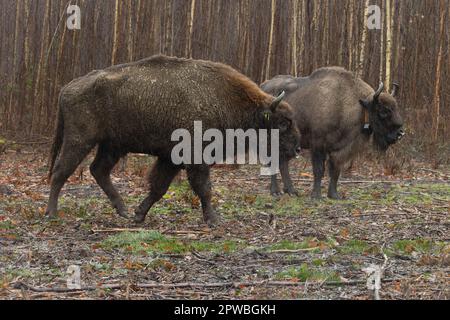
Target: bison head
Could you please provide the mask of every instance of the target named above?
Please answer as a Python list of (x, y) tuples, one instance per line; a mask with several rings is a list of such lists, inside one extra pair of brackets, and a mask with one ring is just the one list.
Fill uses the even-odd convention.
[(382, 93), (384, 86), (382, 82), (377, 90), (371, 99), (364, 100), (360, 100), (361, 105), (369, 112), (369, 120), (371, 128), (373, 131), (374, 143), (380, 150), (385, 151), (390, 146), (402, 138), (405, 134), (402, 128), (403, 126), (403, 120), (398, 110), (398, 106), (395, 97), (398, 90), (398, 84), (394, 84), (394, 88), (391, 94), (386, 93)]
[(284, 90), (278, 97), (273, 100), (269, 106), (264, 109), (260, 115), (262, 126), (267, 129), (279, 129), (279, 154), (281, 159), (286, 160), (296, 157), (300, 151), (300, 134), (294, 121), (294, 112), (291, 106), (287, 102), (282, 101), (285, 95)]

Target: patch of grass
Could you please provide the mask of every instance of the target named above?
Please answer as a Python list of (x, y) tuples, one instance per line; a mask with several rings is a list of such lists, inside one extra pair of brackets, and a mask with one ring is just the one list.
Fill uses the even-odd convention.
[(312, 259), (312, 264), (316, 267), (320, 267), (326, 265), (326, 261), (322, 259), (314, 259), (313, 261)]
[(232, 240), (228, 240), (221, 242), (193, 241), (181, 240), (165, 236), (155, 231), (145, 231), (143, 232), (123, 232), (109, 237), (102, 242), (101, 245), (104, 249), (123, 249), (132, 253), (164, 253), (183, 254), (192, 250), (199, 251), (204, 251), (218, 253), (223, 253), (234, 252), (243, 246), (243, 244)]
[(445, 242), (436, 242), (429, 239), (411, 239), (409, 240), (398, 240), (392, 244), (391, 249), (393, 253), (397, 253), (410, 255), (414, 252), (423, 254), (426, 253), (436, 254), (441, 252), (445, 247)]
[(11, 221), (7, 220), (5, 221), (0, 221), (0, 230), (11, 230), (16, 228), (12, 223)]
[(312, 238), (308, 238), (303, 241), (299, 242), (296, 242), (288, 240), (283, 240), (272, 245), (266, 248), (269, 250), (294, 250), (305, 249), (314, 248), (320, 246), (320, 243), (316, 240)]
[(163, 199), (167, 199), (182, 200), (192, 201), (192, 198), (195, 197), (189, 184), (189, 182), (184, 180), (176, 183), (172, 183), (169, 188), (168, 192), (163, 196)]
[(194, 241), (196, 242), (191, 242), (190, 247), (196, 251), (206, 251), (210, 252), (219, 253), (223, 252), (225, 253), (234, 252), (240, 248), (240, 244), (238, 242), (230, 240), (228, 240), (218, 243), (206, 242)]
[(12, 278), (20, 277), (21, 278), (30, 278), (36, 275), (35, 274), (32, 270), (31, 270), (23, 268), (10, 268), (5, 271), (5, 275), (6, 275)]
[(315, 267), (309, 267), (306, 263), (298, 267), (291, 267), (284, 271), (277, 273), (276, 276), (277, 279), (284, 279), (297, 280), (302, 282), (309, 281), (340, 281), (340, 277), (337, 273), (333, 271), (325, 270)]
[(108, 199), (106, 199), (104, 195), (99, 196), (95, 196), (86, 198), (84, 197), (76, 197), (76, 198), (64, 196), (60, 198), (59, 203), (60, 210), (65, 214), (70, 216), (74, 216), (78, 218), (86, 218), (100, 211), (104, 214), (114, 214), (114, 210), (111, 205)]
[(337, 249), (340, 253), (347, 254), (362, 254), (367, 253), (373, 248), (365, 241), (356, 239), (352, 239), (352, 240), (347, 241), (343, 244), (341, 246), (337, 247)]
[(315, 203), (310, 203), (309, 199), (307, 199), (300, 197), (291, 197), (287, 195), (283, 195), (279, 200), (275, 202), (274, 208), (274, 212), (278, 215), (295, 215), (295, 216), (315, 213), (319, 209), (321, 204)]
[(105, 272), (106, 273), (110, 273), (112, 269), (112, 265), (108, 263), (104, 263), (92, 261), (93, 262), (89, 262), (89, 266), (90, 266), (96, 270), (97, 271)]

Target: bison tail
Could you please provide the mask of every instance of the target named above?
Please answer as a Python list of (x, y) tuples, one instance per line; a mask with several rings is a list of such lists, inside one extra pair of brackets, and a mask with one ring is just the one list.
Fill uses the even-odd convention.
[(48, 178), (51, 179), (55, 163), (58, 156), (60, 152), (62, 145), (63, 141), (64, 125), (62, 112), (60, 107), (58, 113), (57, 123), (50, 154), (50, 158), (49, 173)]

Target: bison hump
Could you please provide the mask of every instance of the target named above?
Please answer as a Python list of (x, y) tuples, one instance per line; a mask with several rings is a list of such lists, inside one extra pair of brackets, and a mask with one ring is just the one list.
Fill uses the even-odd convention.
[(95, 94), (101, 94), (105, 92), (111, 92), (111, 90), (116, 90), (123, 85), (123, 83), (127, 81), (129, 77), (128, 75), (123, 73), (117, 72), (112, 73), (110, 72), (101, 72), (98, 76), (94, 83), (94, 90)]

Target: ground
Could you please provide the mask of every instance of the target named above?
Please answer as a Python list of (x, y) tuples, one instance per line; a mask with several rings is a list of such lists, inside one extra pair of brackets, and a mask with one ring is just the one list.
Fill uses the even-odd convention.
[[(212, 168), (214, 203), (223, 220), (217, 228), (211, 229), (204, 225), (198, 199), (191, 192), (184, 176), (177, 178), (166, 195), (151, 211), (143, 225), (137, 225), (116, 215), (87, 169), (92, 155), (69, 180), (60, 199), (60, 214), (54, 220), (44, 216), (48, 192), (46, 150), (8, 150), (0, 155), (0, 299), (179, 299), (373, 299), (375, 293), (367, 288), (368, 267), (378, 266), (384, 269), (379, 295), (383, 299), (450, 299), (450, 247), (449, 240), (450, 186), (450, 167), (444, 165), (435, 170), (424, 162), (404, 164), (393, 175), (380, 162), (366, 163), (359, 160), (342, 179), (339, 190), (345, 199), (314, 201), (309, 198), (311, 186), (311, 170), (306, 158), (293, 161), (291, 171), (300, 197), (271, 197), (268, 192), (269, 178), (259, 176), (259, 167), (249, 166)], [(116, 168), (112, 176), (131, 211), (147, 193), (145, 174), (153, 159), (138, 155), (128, 157), (125, 169)], [(82, 290), (67, 290), (67, 268), (72, 265), (80, 266)]]

